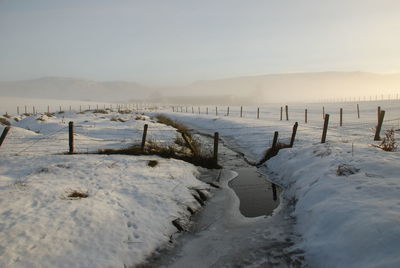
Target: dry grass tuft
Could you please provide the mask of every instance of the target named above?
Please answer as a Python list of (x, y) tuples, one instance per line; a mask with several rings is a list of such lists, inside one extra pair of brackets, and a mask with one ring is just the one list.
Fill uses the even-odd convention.
[(382, 141), (380, 145), (372, 145), (374, 146), (388, 152), (393, 152), (397, 150), (397, 144), (395, 138), (395, 130), (392, 128), (385, 131), (385, 136)]
[(8, 126), (12, 125), (10, 123), (6, 118), (0, 117), (0, 124)]
[(149, 160), (148, 163), (149, 168), (150, 167), (154, 167), (158, 165), (158, 161), (156, 160)]
[(48, 117), (53, 117), (56, 115), (53, 113), (45, 112), (44, 115), (46, 115)]
[(124, 109), (126, 110), (119, 110), (118, 113), (123, 114), (129, 114), (133, 113), (133, 111), (128, 109)]
[(280, 150), (286, 148), (290, 148), (290, 145), (289, 145), (282, 143), (278, 142), (276, 146), (277, 147), (271, 147), (268, 149), (267, 150), (264, 156), (257, 164), (257, 165), (261, 165), (262, 164), (271, 158), (277, 155), (279, 151)]
[(104, 109), (97, 109), (92, 111), (94, 112), (92, 113), (104, 114), (108, 114), (108, 111)]
[(85, 192), (81, 190), (74, 190), (70, 189), (68, 190), (67, 191), (67, 198), (71, 200), (75, 200), (89, 197), (89, 196), (88, 192)]

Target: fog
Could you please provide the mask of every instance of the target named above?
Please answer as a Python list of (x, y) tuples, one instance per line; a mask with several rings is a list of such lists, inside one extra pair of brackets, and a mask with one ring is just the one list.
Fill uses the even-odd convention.
[(350, 100), (369, 100), (393, 98), (397, 98), (400, 90), (400, 74), (379, 74), (356, 72), (323, 72), (321, 73), (300, 73), (239, 77), (226, 79), (198, 81), (184, 86), (172, 87), (158, 87), (142, 85), (134, 82), (116, 81), (102, 82), (84, 79), (51, 77), (31, 80), (0, 82), (0, 95), (4, 96), (25, 97), (51, 99), (63, 99), (108, 102), (143, 102), (189, 104), (230, 104), (234, 105), (264, 103), (289, 102), (339, 101)]
[(400, 89), (398, 75), (387, 75), (399, 71), (400, 45), (400, 2), (388, 0), (290, 1), (238, 1), (234, 0), (204, 1), (130, 1), (82, 0), (60, 1), (56, 0), (18, 1), (0, 1), (0, 76), (0, 96), (15, 96), (63, 99), (87, 99), (99, 101), (119, 101), (138, 100), (195, 103), (259, 103), (289, 101), (313, 101), (318, 100), (396, 94)]

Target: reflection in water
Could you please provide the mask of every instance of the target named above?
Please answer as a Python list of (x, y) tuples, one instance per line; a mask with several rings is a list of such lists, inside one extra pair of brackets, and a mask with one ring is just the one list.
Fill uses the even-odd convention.
[(264, 176), (257, 172), (256, 167), (245, 167), (247, 168), (234, 169), (239, 175), (228, 184), (236, 193), (240, 200), (240, 210), (242, 214), (247, 217), (254, 217), (272, 214), (273, 210), (279, 205), (279, 201), (277, 197), (277, 193), (280, 189), (275, 185), (269, 182)]

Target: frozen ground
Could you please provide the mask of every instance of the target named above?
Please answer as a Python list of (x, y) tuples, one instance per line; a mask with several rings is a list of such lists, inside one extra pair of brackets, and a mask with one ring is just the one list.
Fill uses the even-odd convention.
[[(112, 148), (125, 147), (140, 140), (144, 123), (150, 124), (148, 138), (161, 143), (173, 144), (176, 134), (173, 129), (151, 121), (148, 117), (134, 114), (120, 114), (115, 112), (108, 114), (97, 114), (90, 112), (82, 114), (68, 112), (56, 114), (50, 117), (43, 115), (18, 117), (18, 123), (11, 118), (12, 126), (9, 135), (0, 149), (0, 267), (122, 267), (141, 263), (158, 248), (166, 244), (177, 230), (171, 221), (179, 219), (185, 224), (190, 218), (189, 206), (194, 212), (201, 207), (193, 195), (197, 195), (196, 189), (202, 189), (206, 195), (210, 187), (196, 179), (198, 171), (193, 165), (177, 160), (146, 156), (98, 155), (93, 154), (63, 155), (68, 149), (66, 124), (71, 120), (75, 122), (77, 152), (92, 152), (99, 148)], [(88, 198), (76, 198), (69, 196), (75, 192), (87, 194)], [(152, 168), (148, 164), (151, 159), (159, 163)]]
[[(245, 118), (239, 118), (239, 107), (230, 107), (230, 115), (226, 117), (226, 109), (219, 108), (219, 116), (215, 116), (215, 110), (210, 108), (209, 115), (174, 112), (167, 112), (170, 116), (189, 125), (193, 128), (211, 134), (215, 131), (219, 132), (222, 139), (234, 149), (244, 152), (247, 158), (257, 161), (261, 158), (264, 150), (270, 143), (274, 131), (278, 130), (283, 140), (289, 138), (294, 121), (299, 121), (298, 134), (294, 148), (281, 150), (278, 155), (259, 168), (268, 173), (272, 179), (286, 188), (284, 198), (297, 202), (292, 216), (296, 218), (296, 232), (302, 236), (302, 241), (297, 245), (304, 250), (307, 263), (312, 267), (400, 267), (400, 197), (399, 193), (400, 187), (400, 152), (386, 152), (371, 145), (380, 143), (373, 141), (373, 129), (376, 125), (378, 104), (386, 113), (383, 129), (399, 129), (400, 105), (399, 101), (386, 102), (364, 102), (360, 104), (360, 120), (357, 116), (355, 103), (341, 103), (325, 105), (325, 111), (332, 115), (326, 144), (320, 144), (322, 128), (322, 104), (302, 105), (293, 105), (289, 107), (289, 121), (279, 121), (279, 106), (271, 108), (269, 113), (262, 113), (260, 119), (256, 119), (256, 107), (245, 107)], [(344, 163), (352, 171), (341, 176), (337, 175), (338, 167)], [(344, 110), (344, 124), (341, 128), (338, 123), (338, 111), (341, 106)], [(309, 124), (304, 123), (304, 108), (308, 108)], [(203, 114), (206, 107), (202, 107)]]
[[(139, 263), (148, 254), (164, 243), (175, 230), (170, 221), (176, 216), (189, 215), (185, 206), (196, 203), (192, 196), (193, 188), (206, 186), (195, 178), (196, 170), (193, 166), (178, 161), (158, 159), (161, 165), (153, 169), (145, 165), (150, 157), (137, 157), (84, 155), (70, 156), (53, 154), (67, 151), (67, 122), (73, 120), (76, 126), (76, 142), (78, 151), (87, 152), (106, 147), (120, 147), (140, 141), (144, 122), (149, 124), (149, 136), (161, 143), (172, 144), (176, 134), (172, 129), (153, 122), (145, 115), (144, 120), (133, 115), (63, 113), (41, 121), (31, 117), (13, 123), (14, 127), (0, 149), (1, 203), (1, 238), (0, 259), (6, 267), (59, 266), (89, 266), (105, 267)], [(174, 112), (170, 109), (163, 112), (203, 133), (211, 134), (217, 131), (228, 146), (243, 153), (251, 161), (257, 162), (271, 143), (273, 132), (278, 130), (281, 141), (288, 141), (295, 120), (300, 123), (294, 148), (284, 150), (259, 168), (286, 189), (283, 198), (288, 202), (296, 203), (294, 211), (288, 216), (295, 219), (295, 233), (302, 236), (294, 248), (304, 251), (306, 262), (312, 267), (398, 267), (400, 263), (400, 202), (399, 198), (400, 180), (399, 152), (385, 152), (373, 146), (373, 129), (376, 123), (376, 109), (379, 104), (386, 113), (383, 129), (399, 128), (400, 105), (398, 101), (360, 102), (360, 119), (357, 118), (355, 103), (339, 103), (325, 104), (325, 112), (332, 115), (326, 144), (320, 144), (322, 128), (322, 104), (301, 104), (289, 106), (289, 120), (279, 121), (279, 105), (261, 107), (260, 119), (256, 119), (256, 107), (244, 107), (244, 118), (239, 118), (239, 107), (230, 107), (230, 116), (226, 116), (226, 107), (220, 107), (216, 117), (214, 107), (209, 107), (209, 115), (204, 114), (207, 107), (201, 107), (201, 114)], [(234, 234), (237, 226), (254, 221), (254, 233), (269, 237), (271, 229), (261, 227), (275, 223), (279, 217), (246, 219), (228, 209), (225, 215), (237, 215), (234, 219), (238, 225), (225, 225), (221, 222), (212, 227), (218, 231), (229, 230), (231, 234), (214, 236), (215, 241), (195, 240), (189, 242), (175, 264), (204, 261), (209, 266), (221, 264), (219, 260), (233, 265), (239, 258), (244, 266), (261, 267), (267, 262), (239, 250), (252, 244), (261, 244), (270, 238), (251, 241), (240, 239)], [(69, 190), (78, 188), (89, 193), (89, 198), (75, 200), (66, 199)], [(352, 172), (338, 177), (337, 168), (344, 163)], [(344, 110), (344, 126), (339, 128), (338, 111), (341, 106)], [(204, 258), (191, 257), (203, 247)], [(227, 203), (234, 207), (237, 202), (232, 195)], [(304, 108), (308, 109), (308, 124), (304, 123)], [(238, 252), (237, 259), (232, 258), (232, 252)], [(241, 232), (245, 236), (253, 237), (251, 233)]]

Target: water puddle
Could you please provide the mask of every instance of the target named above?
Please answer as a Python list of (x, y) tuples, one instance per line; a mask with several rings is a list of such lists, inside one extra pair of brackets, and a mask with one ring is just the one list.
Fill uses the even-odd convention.
[[(279, 193), (282, 191), (280, 187), (270, 182), (267, 177), (258, 172), (257, 167), (250, 165), (242, 155), (232, 150), (220, 142), (219, 151), (219, 163), (226, 169), (234, 171), (238, 173), (238, 176), (227, 184), (234, 190), (240, 201), (240, 211), (243, 216), (248, 217), (256, 217), (266, 215), (271, 215), (274, 209), (278, 207), (279, 203)], [(203, 144), (212, 144), (212, 139), (202, 135), (196, 135), (201, 140)]]
[(255, 217), (265, 215), (270, 215), (279, 204), (279, 200), (278, 196), (281, 189), (267, 180), (263, 175), (259, 173), (255, 167), (246, 167), (233, 170), (238, 173), (238, 177), (229, 182), (229, 186), (233, 189), (240, 200), (240, 210), (241, 214), (247, 217)]

